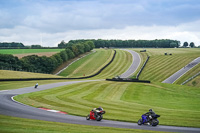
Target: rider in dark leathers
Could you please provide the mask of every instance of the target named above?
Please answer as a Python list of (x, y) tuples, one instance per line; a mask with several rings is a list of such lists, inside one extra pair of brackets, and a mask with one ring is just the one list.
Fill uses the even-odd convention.
[[(149, 120), (152, 119), (152, 116), (156, 115), (154, 111), (151, 109), (148, 110), (150, 111), (142, 115), (148, 116), (147, 117), (147, 121), (151, 121)], [(143, 119), (143, 124), (145, 121), (145, 119)]]

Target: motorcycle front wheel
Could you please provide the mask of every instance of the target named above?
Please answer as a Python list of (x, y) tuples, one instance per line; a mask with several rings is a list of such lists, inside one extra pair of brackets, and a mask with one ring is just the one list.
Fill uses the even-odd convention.
[(96, 120), (99, 121), (101, 121), (103, 117), (104, 116), (100, 115), (98, 116), (97, 116)]
[(159, 124), (159, 120), (155, 119), (153, 120), (152, 121), (152, 126), (157, 126)]

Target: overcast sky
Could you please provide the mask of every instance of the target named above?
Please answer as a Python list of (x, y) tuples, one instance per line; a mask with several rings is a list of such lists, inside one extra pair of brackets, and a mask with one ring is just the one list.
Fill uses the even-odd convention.
[(67, 42), (74, 39), (120, 39), (124, 40), (129, 39), (133, 39), (137, 40), (142, 39), (148, 40), (159, 39), (169, 39), (180, 40), (182, 44), (186, 41), (189, 43), (194, 42), (196, 46), (200, 46), (200, 0), (0, 0), (0, 42), (21, 42), (26, 45), (39, 44), (43, 46), (57, 46), (57, 44), (63, 40)]

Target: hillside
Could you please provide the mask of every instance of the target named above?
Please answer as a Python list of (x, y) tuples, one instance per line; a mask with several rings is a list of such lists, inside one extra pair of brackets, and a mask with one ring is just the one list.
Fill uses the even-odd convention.
[[(145, 80), (149, 80), (155, 82), (161, 82), (183, 67), (189, 63), (196, 58), (200, 56), (200, 49), (195, 48), (197, 49), (181, 48), (177, 49), (173, 48), (175, 49), (145, 49), (147, 50), (146, 55), (147, 53), (150, 57), (150, 58), (140, 77), (138, 78)], [(189, 75), (184, 75), (186, 80), (188, 77), (189, 79)], [(169, 55), (164, 55), (166, 53)], [(196, 71), (194, 68), (193, 71)], [(173, 54), (171, 55), (170, 56), (169, 54)]]

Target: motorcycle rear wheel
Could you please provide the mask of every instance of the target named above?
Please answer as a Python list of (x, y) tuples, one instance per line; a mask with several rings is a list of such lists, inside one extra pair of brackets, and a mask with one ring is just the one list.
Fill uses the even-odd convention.
[(142, 125), (142, 119), (139, 119), (138, 121), (138, 125)]
[(86, 120), (90, 120), (90, 115), (87, 115), (86, 118)]

